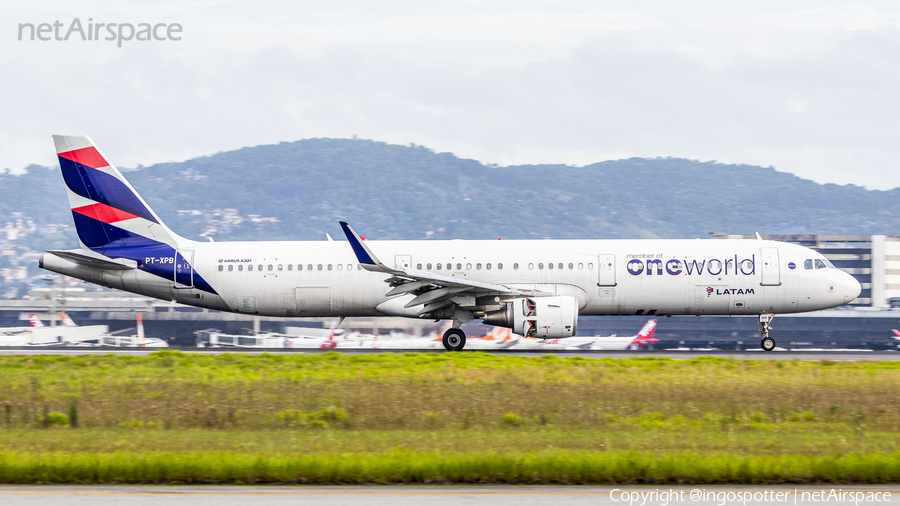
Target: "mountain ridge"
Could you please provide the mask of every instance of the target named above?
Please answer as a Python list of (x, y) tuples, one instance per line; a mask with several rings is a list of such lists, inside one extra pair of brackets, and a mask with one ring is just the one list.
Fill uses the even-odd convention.
[[(325, 138), (248, 147), (191, 159), (124, 170), (127, 179), (172, 230), (195, 240), (210, 236), (218, 240), (323, 240), (325, 232), (339, 238), (338, 220), (345, 220), (371, 239), (695, 238), (707, 237), (710, 232), (747, 233), (897, 234), (900, 227), (900, 190), (870, 190), (854, 185), (820, 184), (773, 168), (669, 158), (635, 158), (601, 162), (579, 167), (557, 164), (497, 166), (433, 151), (421, 146), (403, 146), (368, 140)], [(19, 212), (39, 223), (72, 223), (61, 179), (54, 168), (28, 167), (23, 175), (0, 174), (0, 223), (10, 221), (13, 212)], [(71, 227), (63, 236), (40, 248), (76, 246)]]

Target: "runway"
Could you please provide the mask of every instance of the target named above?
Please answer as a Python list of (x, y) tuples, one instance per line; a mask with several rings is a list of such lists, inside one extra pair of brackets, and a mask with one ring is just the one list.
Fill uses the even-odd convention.
[(259, 348), (224, 347), (220, 348), (174, 348), (170, 349), (150, 348), (74, 347), (46, 347), (25, 346), (21, 347), (0, 347), (0, 355), (101, 355), (106, 354), (129, 355), (146, 355), (163, 350), (178, 351), (186, 353), (211, 354), (238, 353), (254, 354), (271, 353), (310, 354), (331, 353), (357, 354), (410, 353), (484, 353), (502, 356), (533, 356), (554, 355), (562, 357), (579, 357), (591, 359), (664, 357), (676, 360), (682, 360), (710, 356), (739, 359), (764, 360), (824, 360), (847, 361), (867, 360), (874, 361), (900, 361), (900, 352), (886, 351), (821, 350), (813, 351), (775, 351), (767, 353), (760, 351), (694, 350), (465, 350), (461, 352), (449, 352), (442, 350), (420, 349), (363, 349), (357, 348), (313, 349)]
[(0, 486), (0, 501), (5, 505), (51, 506), (96, 506), (125, 504), (130, 506), (171, 505), (193, 505), (240, 506), (259, 503), (269, 506), (289, 505), (356, 506), (411, 506), (426, 503), (430, 506), (462, 505), (521, 506), (552, 504), (582, 504), (618, 506), (670, 506), (674, 504), (689, 506), (786, 505), (829, 503), (834, 505), (889, 504), (900, 498), (900, 486), (837, 486), (829, 485), (807, 486), (613, 486), (564, 486), (542, 485), (507, 486), (413, 486), (395, 485), (373, 486), (148, 486), (144, 485), (84, 486), (8, 486)]

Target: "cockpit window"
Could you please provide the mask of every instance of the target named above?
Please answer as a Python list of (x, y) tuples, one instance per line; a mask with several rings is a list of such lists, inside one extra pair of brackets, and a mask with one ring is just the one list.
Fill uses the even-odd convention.
[(815, 267), (816, 269), (820, 269), (827, 268), (828, 267), (823, 260), (819, 259), (815, 259)]
[(804, 269), (810, 270), (813, 269), (813, 263), (812, 259), (806, 259), (804, 262)]
[(829, 268), (836, 269), (836, 268), (833, 263), (829, 260), (827, 259), (823, 259), (823, 261), (826, 265)]

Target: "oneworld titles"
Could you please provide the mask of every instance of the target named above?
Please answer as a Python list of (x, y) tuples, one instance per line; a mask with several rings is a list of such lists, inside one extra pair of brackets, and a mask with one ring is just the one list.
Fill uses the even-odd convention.
[(180, 23), (95, 23), (91, 17), (85, 24), (79, 18), (74, 18), (68, 25), (58, 20), (51, 23), (18, 23), (18, 40), (38, 41), (67, 41), (71, 40), (92, 41), (115, 41), (118, 47), (122, 47), (124, 42), (133, 41), (181, 41), (183, 29)]

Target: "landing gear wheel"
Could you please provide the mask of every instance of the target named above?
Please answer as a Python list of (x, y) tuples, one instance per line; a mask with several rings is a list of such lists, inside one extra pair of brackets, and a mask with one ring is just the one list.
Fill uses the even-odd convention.
[(444, 333), (442, 339), (442, 343), (446, 350), (451, 351), (460, 351), (464, 348), (466, 341), (466, 335), (461, 329), (455, 328), (451, 328)]
[(760, 345), (763, 350), (767, 352), (773, 351), (776, 345), (775, 340), (770, 337), (764, 337), (761, 341)]

